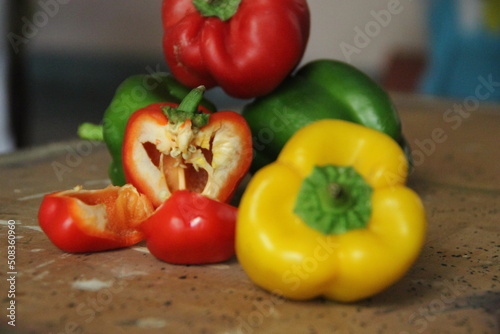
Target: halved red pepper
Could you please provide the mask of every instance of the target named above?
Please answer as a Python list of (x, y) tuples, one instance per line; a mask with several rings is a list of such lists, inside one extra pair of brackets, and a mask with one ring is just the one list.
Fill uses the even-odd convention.
[(153, 213), (153, 206), (146, 196), (139, 194), (133, 186), (127, 185), (122, 187), (112, 186), (98, 190), (85, 190), (80, 187), (74, 189), (52, 193), (45, 196), (40, 206), (38, 215), (39, 225), (52, 242), (63, 251), (72, 252), (93, 252), (120, 248), (129, 246), (143, 240), (143, 234), (138, 228), (139, 224)]
[(226, 261), (235, 254), (235, 233), (237, 208), (225, 203), (219, 202), (197, 193), (184, 190), (180, 190), (173, 193), (171, 197), (167, 200), (148, 218), (141, 225), (141, 229), (144, 233), (147, 247), (154, 256), (164, 261), (175, 264), (202, 264)]
[(205, 88), (199, 87), (191, 92), (176, 109), (164, 104), (154, 104), (133, 113), (128, 122), (125, 133), (122, 152), (123, 164), (126, 180), (149, 198), (155, 207), (159, 206), (177, 190), (189, 190), (222, 202), (229, 201), (235, 189), (248, 170), (252, 160), (252, 139), (250, 129), (242, 116), (233, 111), (222, 111), (211, 114), (197, 111), (198, 104)]

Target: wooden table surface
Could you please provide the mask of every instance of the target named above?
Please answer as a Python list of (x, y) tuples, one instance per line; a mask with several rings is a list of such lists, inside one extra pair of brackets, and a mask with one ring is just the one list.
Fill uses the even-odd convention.
[[(393, 98), (400, 112), (405, 133), (413, 148), (416, 167), (407, 184), (422, 196), (428, 218), (428, 237), (420, 258), (402, 280), (377, 296), (361, 302), (345, 304), (322, 300), (303, 302), (286, 301), (275, 297), (253, 285), (235, 260), (220, 264), (199, 266), (175, 266), (156, 260), (142, 244), (127, 249), (91, 254), (67, 254), (55, 248), (37, 226), (37, 213), (43, 194), (82, 185), (87, 188), (102, 188), (108, 184), (107, 174), (108, 154), (103, 145), (82, 141), (53, 144), (0, 157), (0, 235), (2, 248), (0, 261), (1, 289), (0, 333), (305, 333), (500, 333), (500, 135), (500, 106), (487, 106), (472, 98), (461, 101), (445, 101), (398, 95)], [(15, 268), (8, 268), (7, 244), (9, 224), (15, 221), (16, 244)], [(15, 327), (8, 326), (9, 304), (15, 300)], [(15, 297), (9, 294), (9, 290), (15, 289)]]

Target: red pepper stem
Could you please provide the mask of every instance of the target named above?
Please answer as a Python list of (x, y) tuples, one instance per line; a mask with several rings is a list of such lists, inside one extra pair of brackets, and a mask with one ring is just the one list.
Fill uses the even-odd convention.
[(235, 15), (242, 0), (193, 0), (192, 2), (201, 15), (205, 17), (217, 17), (223, 21), (227, 21), (228, 20)]
[(204, 86), (200, 86), (190, 91), (186, 97), (182, 100), (180, 104), (177, 108), (179, 110), (191, 113), (193, 113), (197, 111), (203, 97), (203, 95), (205, 91), (206, 90)]
[(209, 120), (210, 114), (203, 113), (198, 111), (199, 105), (201, 103), (205, 90), (205, 86), (200, 86), (190, 91), (190, 92), (182, 101), (178, 107), (174, 108), (168, 107), (169, 106), (163, 108), (163, 113), (167, 116), (169, 123), (174, 125), (178, 124), (182, 124), (189, 119), (191, 120), (193, 128), (199, 128), (203, 126), (208, 124)]

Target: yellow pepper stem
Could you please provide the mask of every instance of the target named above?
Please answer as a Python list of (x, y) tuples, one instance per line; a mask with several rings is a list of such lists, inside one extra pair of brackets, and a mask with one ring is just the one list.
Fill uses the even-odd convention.
[(325, 166), (315, 166), (309, 176), (305, 178), (302, 184), (295, 204), (294, 213), (298, 215), (306, 224), (324, 234), (341, 234), (353, 229), (361, 229), (367, 226), (371, 213), (371, 202), (372, 188), (356, 170), (352, 167), (327, 165)]

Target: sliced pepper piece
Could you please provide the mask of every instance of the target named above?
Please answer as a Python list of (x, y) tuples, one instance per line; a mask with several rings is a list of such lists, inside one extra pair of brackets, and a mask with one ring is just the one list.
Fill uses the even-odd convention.
[(242, 116), (233, 111), (222, 111), (212, 114), (198, 112), (197, 107), (204, 90), (202, 86), (191, 92), (176, 109), (164, 104), (153, 104), (136, 112), (131, 116), (126, 129), (122, 154), (126, 180), (149, 197), (155, 207), (159, 206), (177, 190), (190, 190), (222, 202), (229, 201), (238, 184), (248, 171), (252, 158), (252, 147), (250, 129)]
[(45, 196), (40, 206), (38, 215), (39, 225), (55, 246), (66, 252), (93, 252), (121, 248), (136, 244), (143, 239), (143, 234), (138, 228), (139, 224), (153, 213), (153, 206), (146, 196), (139, 194), (133, 186), (126, 185), (122, 187), (112, 186), (98, 190), (85, 190), (80, 187), (74, 189), (52, 193)]
[(382, 133), (350, 122), (338, 120), (321, 120), (302, 128), (287, 142), (277, 161), (259, 170), (249, 183), (240, 203), (237, 225), (236, 244), (237, 256), (242, 267), (254, 282), (265, 289), (292, 299), (303, 300), (321, 296), (338, 301), (354, 301), (375, 295), (400, 279), (415, 261), (424, 243), (426, 227), (425, 212), (419, 197), (405, 185), (408, 169), (404, 153), (394, 140)]
[(202, 264), (226, 261), (235, 254), (235, 232), (237, 208), (225, 203), (219, 202), (197, 193), (184, 190), (174, 192), (150, 217), (141, 224), (141, 229), (144, 233), (147, 247), (154, 256), (164, 261), (175, 264)]

